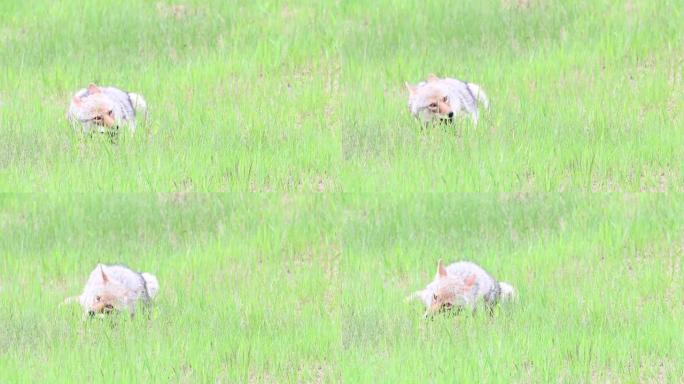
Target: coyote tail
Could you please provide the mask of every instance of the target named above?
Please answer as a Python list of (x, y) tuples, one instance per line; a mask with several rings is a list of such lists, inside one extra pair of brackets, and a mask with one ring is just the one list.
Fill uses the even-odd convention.
[(128, 93), (131, 103), (137, 115), (143, 118), (143, 121), (147, 116), (147, 104), (145, 100), (141, 95), (134, 93)]
[(487, 109), (489, 108), (489, 100), (487, 96), (484, 91), (483, 91), (479, 85), (471, 83), (467, 83), (468, 88), (478, 101), (482, 103), (486, 110)]
[(499, 284), (501, 291), (501, 295), (502, 301), (510, 301), (514, 300), (518, 296), (514, 287), (508, 283), (504, 282), (499, 282)]
[(147, 273), (142, 273), (141, 275), (145, 281), (146, 287), (150, 298), (154, 297), (158, 292), (159, 288), (159, 284), (157, 279), (154, 275)]

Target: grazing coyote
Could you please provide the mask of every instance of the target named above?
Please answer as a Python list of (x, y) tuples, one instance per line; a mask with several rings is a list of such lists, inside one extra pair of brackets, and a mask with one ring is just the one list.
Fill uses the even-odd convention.
[(452, 122), (453, 118), (463, 113), (467, 113), (471, 115), (475, 126), (478, 121), (478, 100), (487, 109), (489, 105), (488, 98), (479, 85), (451, 78), (445, 78), (441, 79), (431, 73), (427, 80), (416, 85), (406, 84), (409, 94), (408, 107), (413, 116), (423, 122), (441, 121)]
[(146, 118), (147, 110), (147, 105), (143, 97), (139, 94), (126, 92), (114, 87), (99, 87), (91, 83), (87, 88), (80, 90), (73, 96), (67, 111), (67, 118), (75, 128), (80, 127), (84, 133), (89, 133), (94, 131), (102, 133), (109, 132), (116, 132), (121, 125), (126, 125), (132, 133), (135, 129), (136, 117)]
[(411, 300), (419, 298), (426, 307), (425, 318), (436, 313), (453, 309), (461, 310), (465, 308), (475, 312), (479, 303), (483, 302), (486, 308), (490, 310), (501, 300), (507, 301), (513, 299), (516, 295), (515, 289), (508, 283), (498, 282), (483, 269), (472, 262), (464, 261), (454, 263), (445, 268), (440, 259), (435, 278), (425, 289), (415, 292), (407, 298)]
[(159, 285), (156, 277), (148, 273), (139, 273), (121, 265), (112, 265), (98, 264), (91, 273), (81, 295), (68, 298), (64, 302), (69, 303), (79, 301), (85, 313), (91, 315), (107, 314), (117, 311), (127, 310), (131, 316), (135, 313), (138, 302), (145, 307), (149, 305), (150, 299), (156, 295), (159, 289)]

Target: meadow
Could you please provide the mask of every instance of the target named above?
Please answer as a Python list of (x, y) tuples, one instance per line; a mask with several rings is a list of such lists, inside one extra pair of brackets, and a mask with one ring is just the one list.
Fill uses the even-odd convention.
[[(0, 255), (0, 383), (19, 382), (459, 382), (684, 382), (684, 290), (681, 267), (684, 256), (684, 81), (684, 12), (679, 1), (490, 0), (420, 1), (124, 1), (0, 1)], [(425, 321), (420, 303), (407, 303), (404, 297), (431, 281), (438, 261), (475, 260), (497, 278), (515, 285), (520, 299), (497, 308), (493, 316), (440, 316)], [(78, 306), (61, 305), (65, 297), (78, 294), (97, 262), (125, 264), (158, 276), (161, 288), (150, 316), (86, 319)], [(133, 134), (123, 132), (113, 144), (107, 137), (76, 135), (64, 118), (71, 94), (92, 81), (144, 94), (151, 118)], [(476, 128), (467, 120), (424, 129), (408, 115), (405, 82), (415, 84), (431, 73), (480, 83), (492, 102)]]
[[(143, 195), (4, 197), (0, 229), (7, 239), (1, 243), (0, 280), (0, 372), (4, 382), (578, 382), (679, 382), (684, 374), (684, 288), (681, 277), (684, 248), (684, 198), (647, 195), (604, 196), (430, 195), (201, 195)], [(493, 316), (442, 316), (426, 322), (419, 303), (405, 303), (405, 296), (431, 281), (439, 257), (449, 260), (468, 259), (478, 262), (498, 278), (512, 283), (519, 291), (519, 301), (499, 307)], [(87, 320), (78, 306), (59, 306), (65, 297), (79, 293), (90, 270), (101, 261), (116, 261), (156, 274), (162, 286), (151, 318), (118, 316), (110, 320)]]
[[(684, 137), (681, 133), (683, 101), (684, 17), (679, 1), (546, 1), (542, 0), (458, 1), (447, 7), (439, 1), (408, 1), (270, 2), (190, 1), (179, 4), (145, 1), (3, 1), (0, 7), (0, 129), (0, 190), (30, 192), (73, 191), (131, 192), (214, 191), (369, 192), (647, 191), (656, 190), (681, 191)], [(91, 82), (113, 85), (145, 95), (152, 115), (148, 125), (113, 147), (105, 140), (83, 140), (65, 124), (64, 114), (72, 93)], [(493, 104), (475, 130), (466, 120), (451, 128), (422, 131), (407, 113), (405, 82), (418, 83), (430, 72), (478, 83), (486, 90)]]

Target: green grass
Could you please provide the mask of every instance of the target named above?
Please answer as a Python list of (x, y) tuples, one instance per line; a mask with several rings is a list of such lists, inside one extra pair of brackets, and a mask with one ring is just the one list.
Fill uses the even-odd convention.
[[(161, 382), (189, 380), (195, 382), (265, 379), (268, 375), (288, 382), (297, 378), (309, 381), (332, 368), (331, 357), (337, 353), (338, 327), (330, 299), (339, 287), (339, 281), (327, 281), (330, 267), (340, 260), (340, 245), (329, 218), (319, 212), (332, 212), (324, 198), (291, 199), (247, 196), (225, 198), (157, 196), (112, 196), (47, 197), (45, 203), (22, 198), (5, 200), (1, 227), (8, 240), (1, 244), (0, 253), (7, 256), (0, 263), (0, 318), (4, 325), (0, 335), (0, 370), (4, 382), (55, 381)], [(80, 308), (59, 306), (64, 297), (79, 293), (89, 272), (97, 262), (122, 262), (140, 270), (156, 273), (164, 293), (159, 295), (152, 318), (118, 319), (114, 321), (84, 321)]]
[[(684, 198), (632, 195), (616, 198), (604, 196), (424, 195), (315, 195), (233, 195), (163, 195), (45, 196), (38, 201), (22, 197), (3, 197), (0, 229), (7, 239), (0, 244), (0, 311), (0, 371), (5, 382), (74, 382), (78, 381), (303, 382), (676, 382), (684, 375), (684, 338), (684, 292), (681, 277), (684, 237)], [(502, 307), (492, 316), (443, 317), (425, 322), (421, 305), (405, 303), (404, 296), (430, 282), (438, 258), (475, 260), (499, 279), (511, 282), (520, 292), (519, 302)], [(157, 275), (162, 287), (151, 319), (84, 320), (79, 308), (59, 306), (64, 297), (78, 293), (96, 262), (120, 262)]]
[[(0, 243), (0, 382), (501, 382), (681, 382), (684, 375), (684, 286), (681, 279), (684, 250), (684, 147), (684, 12), (679, 1), (488, 0), (484, 1), (253, 1), (88, 1), (0, 0)], [(403, 298), (431, 281), (439, 257), (449, 262), (469, 258), (519, 290), (520, 301), (500, 307), (492, 317), (480, 315), (422, 319), (422, 307)], [(84, 320), (78, 306), (60, 306), (65, 297), (78, 294), (96, 263), (121, 263), (158, 275), (161, 287), (151, 318)], [(71, 94), (92, 81), (144, 94), (150, 108), (150, 121), (112, 143), (104, 137), (82, 137), (71, 130), (64, 116)], [(467, 121), (423, 130), (408, 114), (404, 82), (417, 83), (432, 72), (481, 84), (492, 102), (476, 129)]]
[[(681, 379), (684, 369), (680, 357), (684, 355), (682, 290), (680, 269), (684, 255), (682, 247), (682, 199), (629, 196), (618, 199), (586, 196), (521, 198), (513, 196), (443, 195), (435, 196), (404, 196), (397, 198), (353, 199), (345, 232), (344, 288), (342, 376), (348, 381), (425, 382), (673, 382)], [(481, 264), (500, 280), (511, 282), (521, 294), (518, 303), (502, 307), (491, 320), (486, 316), (436, 319), (433, 323), (421, 320), (422, 306), (403, 304), (403, 296), (432, 280), (439, 257), (449, 261), (468, 259)]]
[[(0, 190), (9, 191), (339, 191), (349, 192), (408, 191), (601, 191), (682, 190), (684, 156), (682, 58), (684, 35), (684, 14), (678, 1), (520, 1), (459, 1), (448, 7), (437, 1), (311, 3), (275, 1), (250, 4), (219, 1), (190, 1), (176, 14), (169, 4), (143, 1), (26, 1), (5, 1), (0, 7), (0, 134)], [(72, 92), (92, 81), (142, 93), (150, 105), (151, 121), (136, 134), (113, 146), (101, 139), (81, 140), (66, 124), (64, 114)], [(431, 129), (423, 133), (407, 113), (404, 81), (416, 83), (432, 72), (482, 84), (493, 104), (476, 130), (466, 120), (451, 129)]]

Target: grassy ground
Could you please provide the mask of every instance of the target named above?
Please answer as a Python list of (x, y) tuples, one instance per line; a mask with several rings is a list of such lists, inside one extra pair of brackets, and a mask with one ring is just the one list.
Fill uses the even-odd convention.
[[(684, 196), (646, 191), (684, 192), (684, 13), (678, 1), (563, 1), (543, 0), (433, 1), (257, 1), (88, 1), (5, 0), (0, 5), (0, 193), (0, 203), (0, 382), (681, 382), (684, 375), (684, 287), (680, 276), (684, 252)], [(403, 298), (431, 281), (438, 259), (471, 259), (519, 290), (520, 301), (500, 308), (493, 316), (421, 318), (422, 307)], [(162, 287), (151, 318), (84, 321), (78, 307), (60, 306), (64, 297), (77, 294), (97, 262), (119, 262), (157, 275)], [(73, 133), (63, 117), (72, 93), (91, 82), (116, 86), (145, 95), (152, 117), (134, 135), (123, 134), (114, 145), (102, 136), (85, 138)], [(404, 82), (416, 83), (432, 72), (482, 84), (493, 104), (476, 129), (465, 120), (452, 127), (420, 128), (407, 112)]]
[[(0, 191), (345, 191), (453, 191), (682, 190), (684, 150), (683, 119), (684, 14), (678, 1), (459, 1), (448, 7), (437, 1), (312, 3), (278, 1), (249, 4), (220, 1), (188, 1), (181, 7), (162, 2), (101, 0), (88, 2), (4, 1), (0, 7), (0, 134)], [(71, 132), (63, 117), (72, 92), (92, 81), (143, 93), (151, 108), (150, 124), (114, 147), (104, 140), (82, 140)], [(482, 84), (493, 104), (476, 130), (465, 121), (453, 129), (432, 129), (423, 133), (407, 114), (405, 81), (416, 83), (432, 72)]]
[[(273, 382), (676, 382), (683, 377), (684, 288), (681, 278), (684, 237), (684, 199), (634, 195), (617, 198), (596, 196), (528, 197), (483, 195), (259, 196), (251, 195), (217, 196), (46, 196), (40, 201), (4, 197), (0, 230), (8, 237), (0, 246), (0, 306), (0, 371), (5, 382), (104, 381)], [(421, 305), (405, 303), (403, 297), (431, 281), (439, 257), (449, 260), (470, 259), (480, 263), (498, 278), (511, 282), (520, 292), (519, 302), (498, 309), (494, 317), (444, 317), (425, 322)], [(84, 321), (78, 307), (59, 307), (64, 297), (78, 293), (94, 264), (117, 261), (157, 275), (162, 286), (152, 319)]]
[[(223, 197), (120, 196), (114, 195), (99, 197), (46, 197), (44, 202), (7, 198), (3, 203), (2, 233), (13, 239), (0, 244), (0, 254), (9, 255), (0, 261), (0, 320), (4, 325), (0, 335), (2, 382), (166, 382), (263, 381), (271, 378), (281, 381), (315, 381), (318, 376), (330, 374), (339, 344), (339, 317), (333, 307), (339, 290), (339, 279), (330, 280), (331, 267), (340, 262), (340, 242), (332, 228), (330, 203), (322, 198)], [(120, 262), (140, 270), (156, 273), (162, 288), (152, 319), (122, 317), (113, 321), (84, 321), (79, 307), (59, 307), (64, 297), (80, 292), (89, 272), (97, 262)]]
[[(684, 288), (681, 282), (684, 236), (681, 221), (684, 200), (632, 195), (618, 198), (541, 196), (533, 198), (483, 195), (410, 196), (352, 199), (344, 232), (343, 288), (342, 329), (342, 376), (349, 382), (568, 382), (679, 382), (684, 375), (684, 338), (682, 334), (684, 307)], [(449, 261), (468, 259), (478, 262), (500, 280), (510, 282), (520, 291), (520, 302), (503, 307), (493, 318), (481, 317), (442, 318), (432, 322), (421, 321), (422, 307), (418, 304), (406, 305), (400, 300), (409, 292), (422, 288), (434, 276), (438, 257)]]

